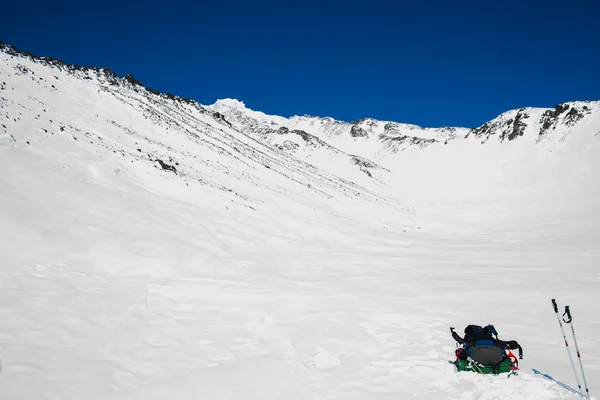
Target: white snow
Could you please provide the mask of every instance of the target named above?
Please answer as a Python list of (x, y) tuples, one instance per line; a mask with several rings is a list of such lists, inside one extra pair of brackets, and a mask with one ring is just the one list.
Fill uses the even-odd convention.
[[(532, 109), (525, 135), (509, 142), (492, 139), (464, 138), (463, 129), (447, 144), (388, 152), (374, 133), (368, 138), (348, 138), (349, 125), (328, 119), (314, 119), (311, 132), (309, 117), (282, 118), (248, 110), (240, 101), (224, 100), (206, 109), (156, 96), (124, 82), (115, 86), (93, 71), (66, 71), (0, 52), (0, 255), (0, 399), (403, 399), (576, 399), (574, 395), (530, 371), (534, 367), (571, 386), (576, 386), (550, 299), (570, 305), (591, 395), (597, 396), (600, 367), (597, 308), (600, 300), (600, 115), (598, 103), (584, 103), (593, 110), (574, 126), (559, 122), (556, 128), (540, 139), (535, 121), (545, 110)], [(517, 339), (526, 353), (518, 377), (456, 373), (447, 360), (453, 360), (455, 345), (448, 328), (453, 325), (459, 332), (470, 323), (495, 325), (503, 339)], [(271, 145), (273, 136), (259, 134), (266, 126), (303, 129), (334, 147), (311, 147), (298, 140), (299, 149), (287, 152)], [(387, 170), (369, 169), (376, 175), (373, 179), (343, 158), (346, 151), (382, 164)], [(177, 168), (177, 174), (161, 169), (158, 159)], [(225, 116), (232, 127), (212, 115), (211, 107)], [(416, 127), (417, 137), (434, 134)], [(433, 137), (448, 138), (447, 131), (437, 131)], [(384, 125), (376, 120), (373, 132)]]

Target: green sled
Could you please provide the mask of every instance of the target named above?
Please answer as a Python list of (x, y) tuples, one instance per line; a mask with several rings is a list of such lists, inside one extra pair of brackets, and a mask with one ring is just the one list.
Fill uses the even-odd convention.
[(510, 360), (504, 360), (499, 363), (495, 368), (491, 365), (486, 365), (480, 364), (467, 360), (458, 360), (454, 363), (458, 371), (469, 371), (484, 374), (491, 374), (510, 373), (512, 364)]

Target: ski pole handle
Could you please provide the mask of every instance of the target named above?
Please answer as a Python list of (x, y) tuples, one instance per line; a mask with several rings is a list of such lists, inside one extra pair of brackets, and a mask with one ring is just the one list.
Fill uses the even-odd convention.
[[(572, 319), (572, 317), (570, 313), (570, 309), (568, 305), (566, 306), (565, 307), (565, 312), (563, 315), (563, 321), (566, 323), (571, 323)], [(567, 318), (567, 319), (564, 318), (566, 314)]]
[(556, 314), (557, 312), (558, 314), (558, 309), (557, 304), (555, 300), (556, 299), (553, 299), (551, 300)]

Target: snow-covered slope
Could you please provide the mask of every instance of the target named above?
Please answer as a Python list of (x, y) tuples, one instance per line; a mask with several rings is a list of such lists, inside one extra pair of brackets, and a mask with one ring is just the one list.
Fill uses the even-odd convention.
[[(348, 123), (327, 118), (270, 116), (248, 109), (236, 100), (221, 100), (210, 106), (147, 89), (130, 75), (121, 79), (108, 70), (70, 66), (54, 60), (36, 58), (0, 44), (0, 243), (0, 399), (377, 399), (394, 397), (511, 399), (576, 398), (563, 389), (530, 373), (531, 366), (575, 386), (549, 298), (571, 304), (591, 394), (600, 390), (594, 377), (600, 376), (600, 350), (596, 341), (600, 250), (600, 102), (567, 102), (552, 109), (511, 110), (477, 129), (455, 128), (426, 129), (411, 125), (367, 119)], [(446, 360), (453, 358), (454, 345), (447, 328), (494, 322), (502, 338), (518, 340), (526, 350), (520, 375), (509, 379), (456, 373)]]
[[(508, 205), (506, 212), (519, 212), (531, 205), (535, 208), (542, 202), (552, 202), (554, 208), (561, 209), (583, 190), (589, 193), (590, 207), (596, 210), (597, 180), (594, 175), (600, 167), (597, 156), (600, 152), (600, 102), (596, 101), (561, 103), (553, 109), (527, 108), (508, 111), (477, 128), (427, 128), (394, 122), (365, 119), (349, 123), (334, 120), (330, 118), (300, 117), (282, 118), (247, 109), (241, 101), (227, 99), (218, 101), (207, 108), (217, 112), (235, 127), (259, 140), (349, 180), (356, 180), (356, 170), (344, 168), (349, 161), (359, 157), (362, 168), (377, 186), (378, 193), (400, 198), (407, 204), (422, 208), (432, 203), (437, 212), (444, 204), (452, 203), (452, 207), (467, 202), (478, 208), (492, 204), (496, 207)], [(513, 207), (510, 199), (524, 203), (521, 207)], [(505, 201), (497, 202), (498, 197), (506, 197)], [(562, 185), (563, 189), (558, 191), (557, 185)]]
[(578, 128), (580, 124), (598, 123), (600, 108), (600, 102), (570, 102), (557, 105), (555, 109), (527, 108), (509, 111), (477, 128), (444, 127), (440, 128), (422, 128), (418, 126), (388, 121), (380, 121), (368, 118), (348, 123), (328, 118), (297, 116), (287, 118), (272, 116), (246, 108), (243, 102), (231, 99), (219, 100), (208, 108), (218, 112), (240, 130), (252, 133), (272, 141), (278, 138), (293, 133), (297, 135), (301, 132), (314, 136), (341, 150), (377, 160), (386, 158), (391, 154), (409, 150), (421, 149), (440, 144), (447, 145), (449, 141), (474, 138), (483, 143), (495, 137), (499, 142), (511, 141), (524, 136), (521, 140), (539, 142), (544, 138), (562, 139), (555, 133)]

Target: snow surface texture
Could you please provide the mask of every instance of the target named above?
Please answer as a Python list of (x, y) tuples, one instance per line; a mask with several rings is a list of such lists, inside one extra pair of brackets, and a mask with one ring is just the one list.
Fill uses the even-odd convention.
[[(549, 109), (515, 109), (476, 129), (456, 128), (424, 129), (416, 126), (368, 119), (348, 123), (317, 117), (281, 118), (252, 111), (236, 100), (221, 100), (210, 107), (145, 88), (131, 76), (120, 78), (106, 70), (68, 66), (54, 60), (32, 58), (5, 46), (0, 54), (0, 247), (0, 399), (354, 399), (535, 399), (578, 398), (564, 389), (531, 373), (532, 366), (576, 388), (550, 298), (571, 306), (591, 395), (600, 391), (600, 355), (597, 310), (600, 299), (600, 102), (571, 102)], [(519, 375), (511, 379), (456, 372), (447, 361), (453, 359), (455, 346), (448, 329), (452, 325), (460, 332), (469, 323), (496, 325), (501, 338), (518, 340), (526, 351)]]

